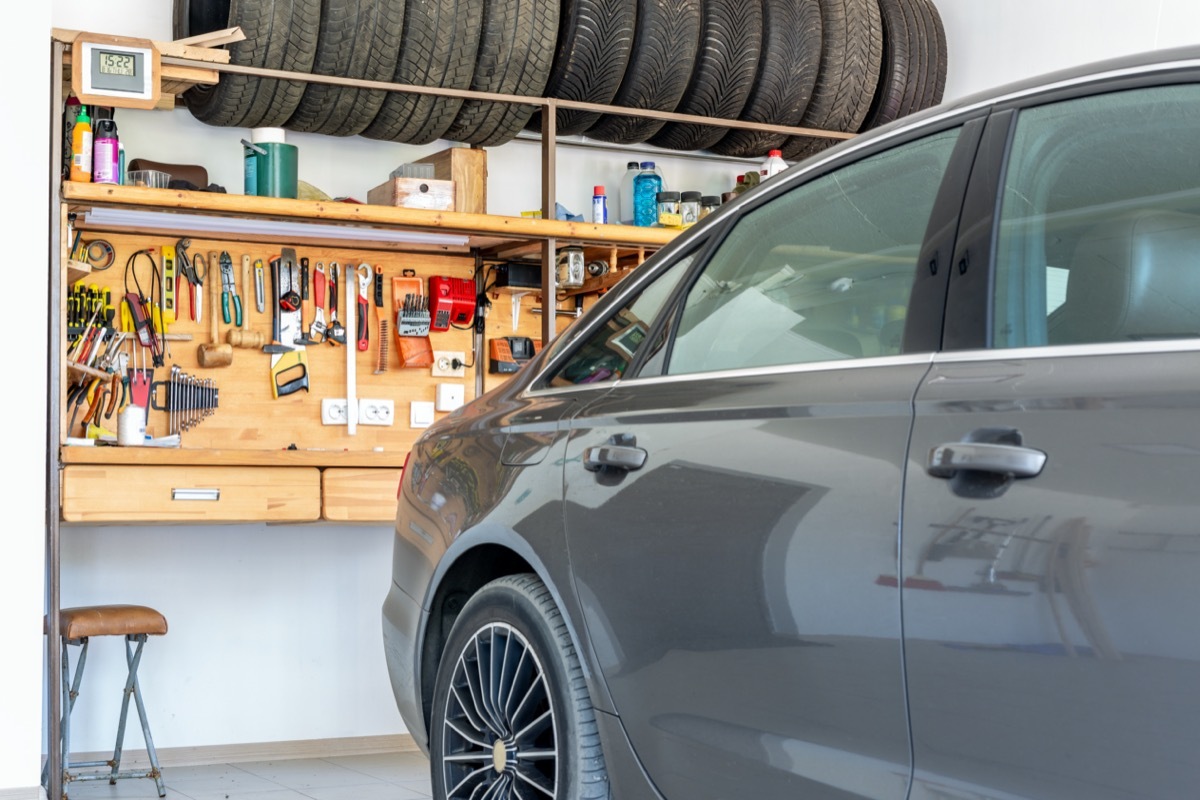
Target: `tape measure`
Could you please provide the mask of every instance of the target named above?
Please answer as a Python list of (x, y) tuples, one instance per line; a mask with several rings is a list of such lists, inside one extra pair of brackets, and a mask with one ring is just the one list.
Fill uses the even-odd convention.
[(114, 249), (110, 243), (100, 238), (87, 243), (85, 251), (86, 261), (97, 271), (102, 271), (111, 266), (115, 259)]

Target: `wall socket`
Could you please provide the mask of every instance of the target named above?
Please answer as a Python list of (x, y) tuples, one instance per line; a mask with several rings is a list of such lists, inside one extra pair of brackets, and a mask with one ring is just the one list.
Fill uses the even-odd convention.
[[(358, 425), (368, 425), (389, 426), (394, 424), (394, 401), (390, 399), (358, 399)], [(348, 425), (347, 413), (348, 405), (346, 398), (323, 398), (321, 408), (321, 420), (323, 425)]]
[[(465, 377), (465, 353), (454, 351), (435, 351), (433, 353), (433, 361), (431, 372), (433, 377)], [(458, 367), (453, 366), (457, 363)]]

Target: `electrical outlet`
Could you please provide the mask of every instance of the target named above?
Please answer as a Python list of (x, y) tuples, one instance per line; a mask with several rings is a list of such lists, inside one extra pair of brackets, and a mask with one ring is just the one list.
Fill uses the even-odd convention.
[(433, 351), (432, 377), (465, 377), (465, 356), (464, 352), (448, 351)]
[(323, 398), (321, 402), (321, 421), (323, 425), (348, 425), (348, 403), (346, 398)]
[(358, 403), (359, 411), (357, 423), (361, 425), (374, 425), (389, 426), (394, 423), (394, 401), (389, 399), (360, 399)]

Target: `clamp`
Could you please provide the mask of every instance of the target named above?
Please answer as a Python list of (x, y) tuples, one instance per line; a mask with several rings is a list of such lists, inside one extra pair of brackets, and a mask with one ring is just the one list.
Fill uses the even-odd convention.
[(358, 293), (356, 306), (357, 316), (357, 350), (366, 351), (369, 347), (369, 330), (367, 317), (369, 308), (368, 295), (372, 285), (373, 272), (369, 264), (363, 263), (357, 267), (358, 277)]

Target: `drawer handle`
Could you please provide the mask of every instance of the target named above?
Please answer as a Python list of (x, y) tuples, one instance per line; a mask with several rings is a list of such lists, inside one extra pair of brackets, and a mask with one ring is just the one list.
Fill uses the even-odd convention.
[(219, 501), (220, 497), (220, 490), (216, 488), (176, 488), (172, 490), (172, 500), (177, 501)]

